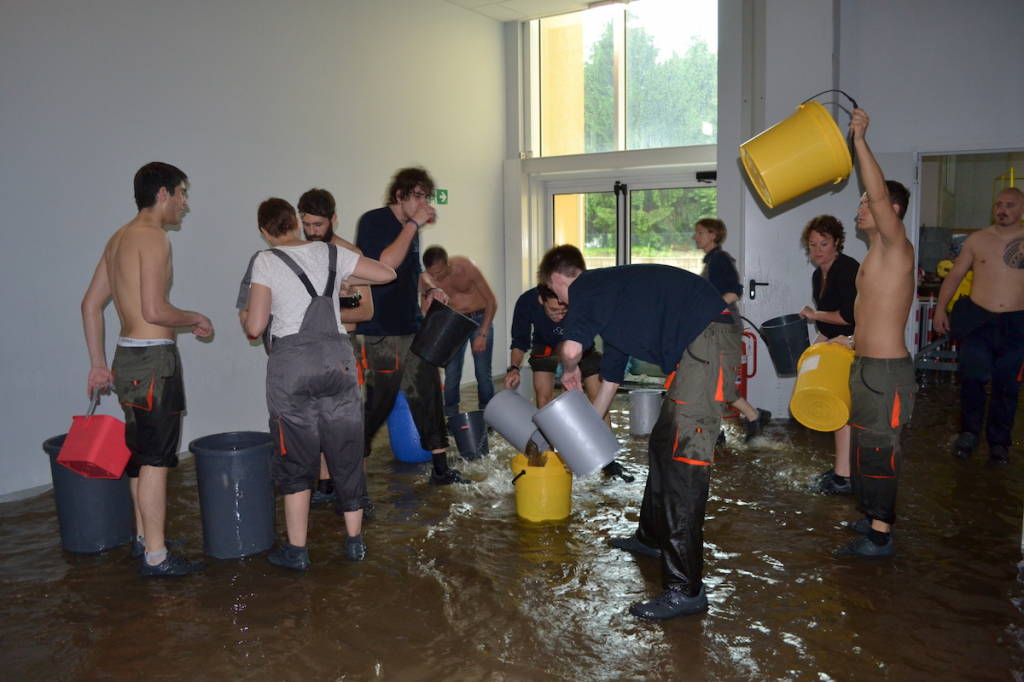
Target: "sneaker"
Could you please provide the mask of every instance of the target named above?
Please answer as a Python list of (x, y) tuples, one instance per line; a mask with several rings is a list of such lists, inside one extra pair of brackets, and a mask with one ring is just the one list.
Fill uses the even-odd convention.
[(277, 545), (266, 557), (271, 564), (299, 571), (305, 571), (309, 569), (311, 564), (307, 547), (297, 547), (286, 542)]
[(1008, 464), (1008, 448), (1006, 445), (996, 444), (990, 444), (989, 446), (990, 462), (997, 464)]
[(861, 535), (867, 535), (871, 529), (871, 524), (870, 519), (863, 517), (854, 521), (846, 522), (845, 527), (851, 531)]
[(963, 460), (969, 459), (978, 442), (978, 436), (970, 432), (961, 432), (956, 439), (952, 453), (953, 457)]
[(834, 551), (833, 555), (838, 558), (856, 557), (871, 558), (881, 558), (893, 556), (895, 553), (894, 541), (890, 535), (885, 545), (877, 545), (873, 542), (864, 534), (852, 542)]
[[(131, 558), (139, 558), (143, 556), (145, 552), (144, 542), (137, 537), (133, 537), (131, 544)], [(165, 538), (165, 545), (168, 551), (179, 549), (184, 545), (183, 541), (177, 539)]]
[(621, 464), (614, 460), (610, 463), (601, 469), (606, 477), (611, 478), (617, 477), (628, 483), (632, 482), (636, 479), (631, 475), (629, 475)]
[(629, 536), (612, 537), (609, 541), (609, 545), (613, 547), (637, 554), (654, 558), (659, 558), (662, 554), (660, 549), (646, 544), (639, 540), (635, 533)]
[(746, 423), (746, 430), (745, 441), (748, 442), (762, 433), (764, 426), (770, 422), (772, 416), (770, 411), (765, 410), (758, 408), (758, 418), (755, 420), (748, 420)]
[(329, 505), (335, 503), (337, 499), (336, 491), (332, 489), (330, 492), (322, 492), (319, 488), (315, 488), (312, 492), (310, 503), (312, 506), (316, 507)]
[(432, 470), (430, 480), (431, 484), (440, 486), (453, 484), (454, 483), (471, 483), (467, 479), (463, 478), (459, 471), (452, 468), (450, 468), (440, 474), (438, 474)]
[(365, 558), (367, 549), (361, 535), (347, 538), (345, 550), (346, 558), (351, 561), (361, 561)]
[(643, 618), (659, 620), (665, 620), (684, 615), (691, 615), (707, 611), (708, 603), (703, 584), (698, 594), (692, 597), (686, 596), (681, 590), (667, 589), (653, 599), (643, 602), (637, 602), (631, 605), (629, 610), (632, 615)]
[(205, 564), (201, 562), (193, 561), (188, 560), (181, 556), (168, 553), (165, 559), (160, 563), (154, 566), (150, 565), (142, 558), (140, 562), (140, 575), (148, 577), (162, 577), (183, 576), (199, 572), (205, 569)]
[(849, 477), (838, 476), (833, 469), (829, 469), (818, 477), (815, 487), (816, 492), (823, 494), (830, 495), (852, 494), (852, 486)]

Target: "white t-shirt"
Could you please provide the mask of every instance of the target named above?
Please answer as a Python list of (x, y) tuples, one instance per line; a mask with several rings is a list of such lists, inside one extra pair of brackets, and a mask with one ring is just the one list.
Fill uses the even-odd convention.
[[(311, 298), (298, 276), (277, 256), (265, 250), (258, 255), (253, 265), (252, 283), (267, 286), (271, 291), (272, 336), (282, 337), (298, 332)], [(318, 294), (322, 294), (327, 282), (329, 262), (328, 244), (322, 242), (312, 242), (300, 245), (276, 247), (292, 258), (306, 274)], [(358, 261), (359, 255), (341, 246), (336, 246), (337, 256), (335, 288), (332, 297), (336, 301), (342, 281), (351, 275)], [(346, 333), (340, 319), (340, 310), (337, 302), (333, 308), (339, 331)]]

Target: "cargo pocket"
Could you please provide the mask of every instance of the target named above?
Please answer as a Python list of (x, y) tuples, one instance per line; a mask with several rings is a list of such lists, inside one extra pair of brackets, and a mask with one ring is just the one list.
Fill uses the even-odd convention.
[(854, 454), (857, 458), (860, 475), (865, 478), (882, 479), (889, 479), (897, 477), (897, 460), (895, 454), (896, 444), (894, 437), (868, 432), (863, 432), (856, 435), (856, 450)]

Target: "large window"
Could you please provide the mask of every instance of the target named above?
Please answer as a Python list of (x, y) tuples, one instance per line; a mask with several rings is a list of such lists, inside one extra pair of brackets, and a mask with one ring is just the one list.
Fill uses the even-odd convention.
[(711, 144), (717, 143), (717, 3), (673, 0), (637, 0), (626, 6), (607, 6), (530, 22), (537, 50), (535, 82), (539, 93), (539, 155), (548, 156)]

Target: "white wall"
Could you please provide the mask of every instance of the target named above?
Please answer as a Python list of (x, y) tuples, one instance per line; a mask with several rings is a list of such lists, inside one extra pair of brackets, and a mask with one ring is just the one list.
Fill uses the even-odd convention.
[[(263, 351), (246, 344), (233, 309), (238, 279), (250, 253), (263, 246), (254, 223), (258, 201), (275, 194), (293, 202), (312, 185), (329, 188), (338, 200), (342, 235), (351, 238), (358, 215), (381, 204), (390, 173), (403, 165), (423, 164), (451, 195), (450, 206), (439, 208), (440, 220), (421, 237), (424, 245), (437, 242), (473, 259), (489, 277), (499, 299), (503, 300), (502, 164), (505, 144), (504, 57), (501, 24), (440, 0), (378, 0), (370, 2), (234, 0), (131, 1), (6, 0), (0, 28), (0, 198), (6, 225), (0, 284), (7, 297), (0, 353), (4, 391), (0, 404), (5, 446), (0, 456), (0, 495), (50, 482), (41, 442), (67, 430), (72, 415), (84, 411), (87, 364), (78, 305), (108, 234), (135, 215), (131, 183), (134, 170), (151, 159), (176, 163), (191, 177), (191, 210), (180, 232), (171, 233), (175, 266), (172, 303), (209, 314), (217, 329), (213, 343), (199, 343), (186, 333), (179, 340), (185, 370), (188, 408), (181, 449), (194, 437), (232, 429), (266, 429)], [(107, 314), (108, 358), (118, 329), (112, 307)], [(113, 398), (105, 398), (101, 412), (120, 414)], [(507, 338), (503, 315), (498, 315), (497, 339)]]

